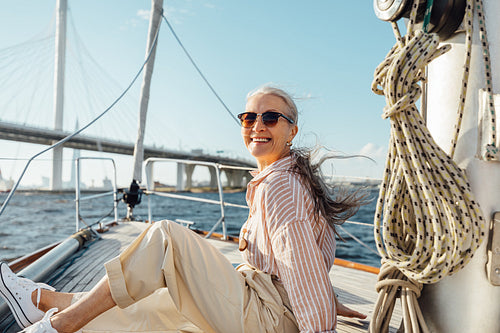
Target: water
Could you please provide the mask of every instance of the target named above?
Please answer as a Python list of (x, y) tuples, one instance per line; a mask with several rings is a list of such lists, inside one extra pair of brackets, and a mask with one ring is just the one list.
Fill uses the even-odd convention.
[[(75, 214), (74, 193), (60, 194), (25, 192), (15, 194), (0, 220), (0, 259), (12, 259), (34, 251), (44, 246), (60, 241), (75, 232)], [(217, 222), (220, 216), (220, 206), (196, 202), (151, 196), (151, 202), (154, 220), (169, 219), (181, 219), (195, 222), (195, 228), (209, 230)], [(339, 232), (346, 241), (337, 241), (337, 257), (378, 267), (380, 263), (379, 257), (353, 240), (350, 236), (339, 230)], [(112, 197), (107, 197), (81, 203), (81, 214), (85, 222), (89, 224), (96, 222), (111, 213)], [(225, 207), (228, 234), (237, 235), (241, 226), (247, 218), (248, 210), (234, 207)], [(374, 250), (373, 228), (345, 223), (343, 227)], [(370, 204), (363, 206), (352, 220), (372, 224), (375, 207), (375, 199)], [(232, 203), (245, 205), (245, 194), (241, 192), (224, 194), (224, 201)], [(148, 197), (144, 196), (143, 201), (134, 211), (136, 218), (148, 219), (147, 206)], [(198, 193), (196, 194), (185, 194), (214, 200), (218, 200), (218, 193)], [(123, 217), (126, 213), (125, 203), (119, 202), (119, 216)], [(377, 195), (377, 190), (367, 190), (373, 198)], [(0, 194), (0, 203), (5, 200), (7, 194)]]

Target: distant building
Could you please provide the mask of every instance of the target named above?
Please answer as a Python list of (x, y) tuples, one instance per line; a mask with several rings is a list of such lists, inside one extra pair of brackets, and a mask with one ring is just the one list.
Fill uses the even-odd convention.
[(12, 179), (6, 180), (8, 179), (3, 179), (2, 174), (0, 169), (0, 192), (6, 192), (11, 190), (14, 184), (14, 182)]

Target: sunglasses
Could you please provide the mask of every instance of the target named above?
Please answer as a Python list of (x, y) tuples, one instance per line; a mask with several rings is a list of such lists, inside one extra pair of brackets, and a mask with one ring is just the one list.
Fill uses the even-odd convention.
[(257, 115), (261, 115), (263, 124), (268, 127), (274, 127), (278, 122), (280, 117), (282, 117), (290, 123), (294, 125), (295, 121), (281, 113), (272, 111), (267, 111), (261, 114), (258, 114), (254, 112), (246, 112), (242, 113), (237, 116), (239, 118), (242, 127), (247, 128), (253, 127), (257, 120)]

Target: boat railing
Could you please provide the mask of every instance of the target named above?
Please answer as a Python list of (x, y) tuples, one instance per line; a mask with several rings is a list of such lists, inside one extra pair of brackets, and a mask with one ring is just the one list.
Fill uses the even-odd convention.
[[(224, 200), (223, 190), (221, 178), (221, 171), (225, 169), (230, 169), (246, 171), (254, 170), (253, 168), (245, 167), (231, 166), (210, 162), (190, 160), (185, 160), (165, 158), (150, 158), (145, 161), (146, 183), (146, 190), (145, 192), (148, 196), (148, 220), (153, 222), (152, 211), (151, 196), (154, 195), (162, 197), (185, 200), (194, 201), (211, 204), (220, 205), (221, 215), (219, 219), (213, 226), (206, 236), (207, 239), (211, 236), (217, 227), (222, 226), (223, 239), (227, 239), (227, 232), (225, 220), (225, 207), (234, 207), (248, 209), (248, 205), (243, 205), (226, 202)], [(176, 193), (161, 191), (155, 191), (153, 174), (155, 164), (164, 162), (177, 163), (181, 164), (202, 165), (215, 169), (217, 184), (219, 195), (219, 200), (215, 200)], [(361, 245), (373, 253), (379, 256), (378, 252), (343, 227), (339, 225), (339, 229)], [(352, 224), (364, 227), (373, 228), (373, 224), (362, 222), (347, 220), (345, 224)], [(188, 226), (192, 224), (190, 221), (181, 220), (177, 221)], [(183, 180), (178, 180), (178, 182)]]
[[(223, 239), (227, 239), (227, 230), (225, 220), (225, 207), (234, 207), (248, 209), (247, 205), (242, 205), (233, 203), (225, 202), (221, 177), (221, 170), (232, 170), (251, 171), (255, 168), (245, 167), (224, 165), (216, 163), (203, 161), (174, 159), (166, 158), (150, 158), (145, 161), (146, 187), (146, 193), (148, 196), (148, 220), (152, 222), (152, 211), (151, 196), (153, 195), (170, 198), (194, 201), (211, 204), (220, 205), (220, 217), (210, 230), (206, 237), (210, 237), (218, 226), (222, 226), (222, 231)], [(160, 163), (177, 163), (177, 165), (183, 165), (204, 166), (215, 169), (216, 183), (219, 196), (219, 200), (215, 200), (194, 196), (190, 196), (177, 193), (173, 193), (162, 191), (156, 191), (154, 184), (154, 165)], [(182, 182), (184, 180), (178, 178), (177, 183)]]
[[(75, 223), (76, 227), (76, 232), (80, 231), (80, 222), (84, 222), (80, 212), (80, 204), (82, 201), (86, 201), (104, 197), (109, 196), (113, 196), (113, 203), (114, 221), (118, 221), (118, 211), (117, 207), (118, 203), (118, 195), (116, 171), (116, 166), (114, 161), (112, 158), (96, 157), (80, 157), (75, 160), (75, 171), (76, 175), (75, 180), (75, 199), (76, 219)], [(112, 184), (112, 190), (90, 195), (82, 196), (81, 189), (81, 162), (84, 160), (100, 160), (107, 161), (111, 162), (113, 174), (111, 182)]]

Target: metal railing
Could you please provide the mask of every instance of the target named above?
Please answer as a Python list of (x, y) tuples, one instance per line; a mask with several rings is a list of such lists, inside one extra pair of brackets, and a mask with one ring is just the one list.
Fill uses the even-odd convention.
[[(114, 221), (118, 221), (118, 212), (117, 208), (118, 202), (117, 197), (118, 193), (116, 175), (116, 168), (114, 160), (111, 158), (89, 157), (82, 157), (75, 159), (75, 169), (76, 173), (75, 186), (75, 198), (76, 220), (76, 232), (80, 231), (80, 221), (84, 221), (81, 217), (80, 210), (80, 202), (94, 199), (112, 195), (113, 197), (114, 217)], [(80, 185), (81, 181), (80, 176), (80, 165), (82, 160), (106, 160), (111, 162), (113, 169), (112, 186), (112, 190), (105, 192), (87, 196), (83, 197), (81, 195)]]
[[(151, 195), (179, 199), (194, 201), (211, 204), (215, 204), (220, 206), (220, 217), (210, 230), (206, 237), (210, 237), (217, 227), (221, 224), (222, 228), (223, 239), (227, 240), (227, 230), (225, 220), (225, 206), (249, 209), (246, 205), (242, 205), (226, 202), (224, 201), (223, 188), (221, 178), (221, 170), (226, 169), (250, 171), (255, 169), (245, 167), (231, 166), (210, 162), (190, 160), (186, 160), (163, 158), (150, 158), (145, 161), (146, 185), (146, 193), (148, 196), (148, 220), (152, 222), (151, 199)], [(219, 200), (214, 200), (192, 196), (190, 196), (174, 193), (169, 193), (161, 191), (155, 191), (154, 188), (153, 169), (155, 164), (160, 163), (167, 163), (165, 162), (189, 165), (199, 165), (214, 168), (215, 172), (218, 192), (219, 196)]]
[[(148, 220), (152, 222), (151, 195), (191, 201), (195, 201), (204, 203), (220, 205), (221, 216), (211, 229), (205, 238), (209, 238), (218, 226), (222, 224), (223, 235), (223, 239), (227, 239), (227, 234), (225, 220), (225, 212), (224, 207), (235, 207), (248, 209), (248, 206), (225, 202), (224, 199), (221, 179), (220, 174), (221, 170), (226, 169), (231, 169), (249, 171), (254, 170), (254, 169), (243, 167), (228, 166), (210, 162), (187, 160), (183, 160), (164, 158), (150, 158), (145, 161), (146, 181), (146, 193), (148, 196)], [(153, 169), (154, 164), (161, 162), (179, 163), (183, 164), (201, 165), (214, 168), (216, 172), (217, 186), (219, 193), (219, 200), (214, 200), (203, 198), (190, 196), (174, 193), (170, 193), (154, 190)], [(337, 227), (347, 234), (358, 243), (376, 255), (380, 256), (377, 252), (351, 233), (341, 226)], [(344, 223), (358, 225), (364, 227), (368, 227), (373, 228), (373, 224), (348, 220)], [(188, 226), (192, 224), (192, 222), (184, 220), (177, 220), (177, 222), (185, 224)]]

